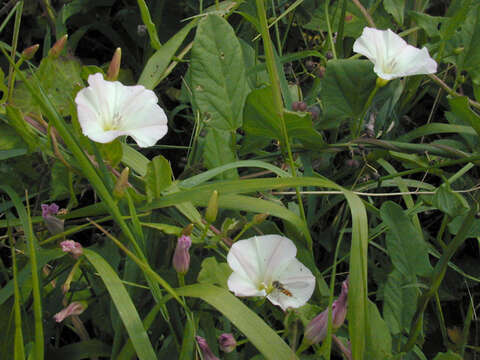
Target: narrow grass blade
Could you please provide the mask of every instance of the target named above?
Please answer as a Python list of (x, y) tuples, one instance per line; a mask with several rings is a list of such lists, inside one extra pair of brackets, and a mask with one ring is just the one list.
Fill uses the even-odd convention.
[(15, 327), (14, 350), (14, 359), (17, 360), (17, 359), (21, 360), (25, 359), (25, 353), (23, 341), (22, 322), (21, 316), (20, 301), (20, 294), (18, 284), (18, 276), (16, 256), (16, 250), (13, 238), (11, 233), (11, 229), (9, 226), (8, 231), (8, 236), (10, 240), (12, 263), (13, 280), (14, 288), (14, 305)]
[(267, 359), (276, 360), (291, 360), (298, 359), (292, 350), (276, 333), (273, 329), (269, 326), (256, 314), (245, 305), (237, 298), (225, 289), (207, 284), (196, 284), (177, 289), (175, 290), (182, 296), (199, 298), (208, 303), (219, 311), (231, 321)]
[(32, 279), (33, 302), (34, 318), (35, 323), (34, 330), (35, 335), (34, 346), (34, 350), (35, 358), (42, 359), (44, 358), (44, 342), (43, 327), (42, 310), (39, 273), (39, 269), (37, 261), (37, 247), (35, 244), (36, 239), (35, 239), (27, 211), (20, 198), (10, 186), (0, 185), (0, 189), (7, 193), (11, 200), (14, 204), (22, 224), (27, 241), (31, 267)]
[(98, 254), (88, 249), (84, 249), (84, 254), (97, 271), (102, 279), (123, 322), (138, 356), (142, 360), (147, 360), (156, 359), (157, 357), (133, 302), (128, 293), (123, 283), (116, 273), (106, 261)]

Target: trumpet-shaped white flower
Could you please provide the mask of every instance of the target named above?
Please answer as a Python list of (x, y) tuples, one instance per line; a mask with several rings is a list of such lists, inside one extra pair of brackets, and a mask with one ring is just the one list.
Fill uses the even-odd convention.
[(167, 133), (167, 117), (162, 108), (157, 104), (158, 99), (154, 92), (140, 85), (132, 86), (126, 86), (117, 81), (106, 81), (100, 72), (89, 76), (88, 80), (89, 86), (79, 91), (75, 99), (77, 105), (78, 117), (83, 134), (92, 140), (101, 143), (107, 143), (113, 141), (117, 136), (130, 135), (140, 147), (152, 146)]
[(353, 46), (353, 51), (361, 54), (367, 57), (374, 65), (374, 72), (381, 78), (385, 80), (390, 80), (405, 76), (424, 74), (431, 74), (437, 72), (437, 64), (430, 56), (426, 48), (419, 49), (409, 44), (399, 36), (390, 30), (379, 30), (367, 27), (363, 29), (361, 37), (356, 40)]
[(294, 244), (290, 239), (277, 235), (265, 235), (239, 241), (233, 244), (228, 254), (227, 259), (229, 265), (233, 271), (228, 280), (228, 287), (237, 296), (266, 296), (273, 304), (281, 307), (284, 311), (288, 308), (296, 308), (305, 304), (311, 296), (315, 287), (315, 278), (309, 269), (295, 258), (297, 250)]

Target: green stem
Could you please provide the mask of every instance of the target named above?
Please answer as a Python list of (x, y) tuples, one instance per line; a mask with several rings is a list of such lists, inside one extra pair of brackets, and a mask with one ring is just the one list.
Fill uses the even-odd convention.
[(440, 228), (437, 234), (436, 239), (437, 242), (442, 249), (445, 250), (447, 246), (446, 245), (444, 241), (442, 240), (444, 232), (446, 228), (446, 227), (451, 220), (449, 215), (448, 214), (444, 214)]
[(179, 287), (184, 287), (185, 285), (185, 278), (184, 274), (177, 273), (178, 283), (179, 283)]
[(364, 119), (366, 114), (372, 103), (373, 99), (380, 87), (382, 87), (381, 81), (378, 81), (378, 77), (375, 87), (370, 94), (365, 104), (361, 114), (357, 120), (354, 124), (354, 127), (352, 131), (352, 138), (354, 139), (359, 137)]
[(329, 10), (329, 6), (330, 0), (325, 0), (325, 6), (324, 8), (326, 21), (328, 33), (328, 35), (330, 42), (330, 46), (332, 51), (333, 59), (337, 59), (337, 56), (335, 48), (335, 44), (333, 39), (333, 35), (332, 28), (330, 23)]
[[(23, 7), (23, 1), (20, 1), (16, 10), (16, 13), (14, 25), (14, 30), (11, 49), (11, 58), (15, 60), (20, 27), (22, 13)], [(15, 75), (15, 70), (13, 65), (10, 65), (9, 69), (8, 88), (8, 92), (7, 103), (10, 103), (13, 94)]]
[[(273, 100), (276, 114), (280, 121), (281, 128), (284, 145), (288, 155), (288, 159), (292, 173), (292, 177), (296, 177), (296, 169), (289, 140), (288, 133), (284, 116), (284, 106), (280, 86), (280, 82), (273, 49), (272, 43), (269, 32), (264, 4), (264, 0), (256, 0), (257, 10), (260, 26), (260, 31), (262, 36), (264, 47), (267, 68), (272, 86)], [(296, 193), (301, 216), (307, 229), (308, 229), (302, 198), (299, 187), (296, 187)], [(308, 230), (306, 234), (309, 243), (312, 243), (310, 232)]]
[(335, 251), (334, 255), (332, 272), (330, 282), (330, 289), (328, 310), (327, 334), (325, 341), (326, 341), (326, 359), (330, 359), (331, 355), (332, 334), (333, 330), (332, 319), (332, 310), (334, 294), (334, 288), (335, 284), (336, 272), (337, 260), (339, 251), (343, 236), (346, 227), (345, 225), (340, 234)]
[(437, 291), (437, 293), (435, 293), (435, 302), (437, 311), (437, 315), (442, 335), (443, 343), (446, 348), (448, 345), (448, 340), (447, 329), (445, 324), (445, 320), (444, 318), (440, 300), (439, 296)]
[(233, 240), (233, 242), (235, 242), (249, 229), (253, 226), (253, 222), (250, 222), (246, 224), (242, 229), (235, 237)]

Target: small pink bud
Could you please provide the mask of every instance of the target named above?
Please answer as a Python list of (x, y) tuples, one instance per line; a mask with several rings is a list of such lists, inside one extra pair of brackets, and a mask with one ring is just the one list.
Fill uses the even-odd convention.
[(63, 252), (65, 252), (69, 253), (76, 259), (78, 259), (83, 253), (83, 248), (81, 244), (72, 240), (67, 240), (60, 243)]
[(29, 47), (28, 47), (22, 51), (22, 57), (26, 60), (28, 60), (32, 59), (39, 48), (39, 44), (36, 44)]
[(218, 341), (220, 349), (224, 352), (228, 353), (232, 352), (235, 348), (237, 344), (235, 339), (231, 333), (224, 333), (219, 336)]
[(253, 218), (253, 223), (256, 225), (258, 225), (262, 223), (268, 218), (269, 214), (263, 213), (259, 214), (256, 214)]
[(63, 50), (66, 44), (68, 37), (68, 35), (64, 35), (59, 40), (58, 39), (49, 51), (48, 55), (53, 57), (55, 58), (59, 56)]
[(113, 56), (108, 69), (106, 77), (106, 80), (112, 81), (116, 81), (118, 78), (119, 73), (120, 69), (121, 59), (121, 48), (117, 48)]
[(72, 302), (65, 308), (56, 314), (54, 316), (55, 321), (58, 323), (62, 322), (64, 319), (70, 316), (75, 315), (79, 315), (83, 313), (85, 309), (85, 307), (82, 303), (78, 302)]
[[(305, 330), (305, 339), (311, 344), (316, 344), (323, 341), (327, 333), (328, 323), (328, 308), (310, 321)], [(332, 329), (335, 331), (343, 325), (347, 312), (348, 284), (348, 280), (345, 280), (342, 284), (342, 290), (340, 296), (332, 303)]]
[(195, 336), (196, 340), (199, 347), (202, 353), (203, 359), (204, 360), (219, 360), (219, 358), (214, 355), (205, 339), (199, 336)]
[(178, 240), (177, 243), (173, 258), (173, 266), (177, 273), (185, 275), (188, 271), (190, 263), (190, 258), (189, 249), (191, 245), (191, 240), (189, 236), (182, 235)]

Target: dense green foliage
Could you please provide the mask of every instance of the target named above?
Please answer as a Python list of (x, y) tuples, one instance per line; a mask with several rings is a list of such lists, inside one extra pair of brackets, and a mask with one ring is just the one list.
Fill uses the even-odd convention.
[[(205, 0), (67, 0), (10, 1), (1, 8), (0, 137), (0, 359), (36, 359), (198, 359), (202, 354), (194, 336), (205, 337), (213, 352), (222, 359), (346, 359), (337, 342), (350, 349), (352, 359), (476, 359), (480, 346), (476, 317), (480, 227), (478, 204), (480, 149), (480, 2), (473, 0), (266, 0), (221, 1)], [(155, 92), (168, 117), (168, 134), (153, 147), (140, 148), (127, 136), (107, 144), (95, 143), (82, 134), (74, 98), (95, 72), (116, 80), (113, 53), (122, 48), (118, 80), (127, 85), (139, 84)], [(282, 234), (295, 242), (298, 259), (312, 271), (318, 284), (308, 305), (285, 312), (261, 298), (236, 298), (226, 286), (231, 270), (225, 259), (233, 241), (263, 234)], [(392, 30), (418, 49), (425, 46), (438, 65), (436, 74), (396, 78), (381, 88), (371, 62), (351, 49), (366, 26)], [(333, 302), (347, 276), (349, 280), (347, 320), (336, 332), (330, 322), (324, 342), (307, 347), (302, 334), (308, 322)], [(171, 260), (181, 231), (191, 232), (190, 267), (185, 276), (176, 274)], [(86, 310), (57, 324), (52, 316), (75, 300)], [(229, 354), (219, 351), (217, 340), (221, 333), (233, 333), (239, 346)], [(84, 251), (78, 259), (61, 251), (60, 242), (69, 239), (81, 243)], [(42, 215), (41, 205), (56, 202), (63, 209), (52, 222)]]

